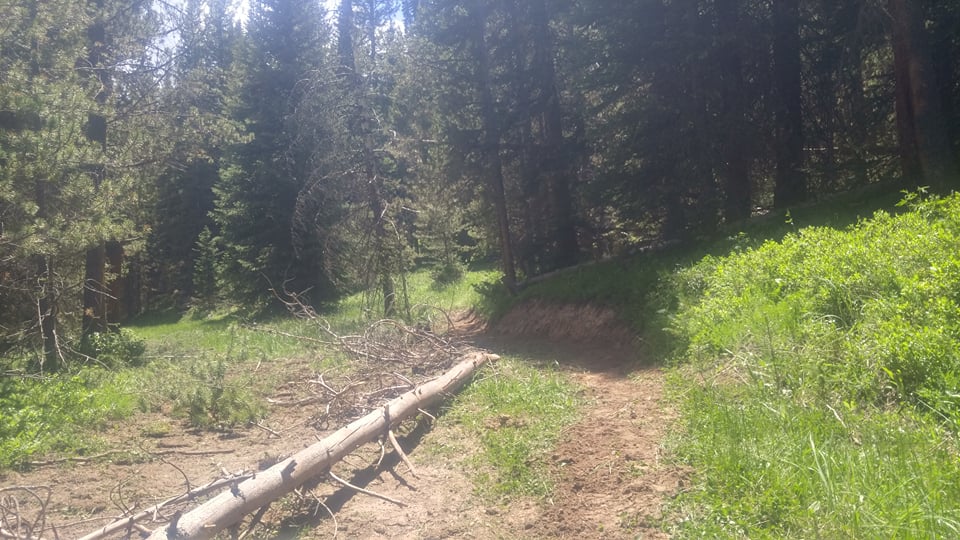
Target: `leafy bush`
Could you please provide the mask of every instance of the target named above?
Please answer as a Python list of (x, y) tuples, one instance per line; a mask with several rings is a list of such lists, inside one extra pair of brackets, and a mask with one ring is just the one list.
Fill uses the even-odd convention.
[(673, 384), (684, 412), (682, 436), (673, 442), (675, 454), (697, 467), (695, 483), (672, 504), (677, 536), (802, 538), (955, 537), (960, 531), (957, 437), (960, 426), (960, 217), (960, 196), (911, 202), (912, 210), (899, 215), (882, 212), (843, 231), (814, 226), (724, 257), (709, 257), (676, 272), (665, 288), (677, 294), (677, 308), (671, 317), (680, 368)]
[(126, 417), (133, 413), (135, 401), (122, 377), (99, 369), (87, 369), (73, 375), (64, 374), (44, 379), (32, 378), (0, 378), (0, 468), (19, 464), (36, 455), (51, 452), (83, 453), (97, 447), (97, 440), (89, 436), (88, 428), (102, 426), (105, 422)]
[[(946, 382), (960, 377), (960, 255), (960, 197), (916, 203), (914, 211), (895, 216), (882, 212), (846, 231), (808, 227), (777, 241), (721, 259), (710, 257), (676, 275), (681, 304), (675, 319), (675, 331), (685, 338), (680, 359), (717, 358), (743, 366), (772, 391), (800, 392), (826, 399), (833, 404), (852, 399), (863, 406), (905, 401), (928, 408), (931, 396), (940, 408), (951, 407)], [(954, 416), (960, 410), (940, 411)]]
[(146, 346), (145, 342), (128, 329), (122, 329), (115, 332), (94, 333), (86, 338), (82, 350), (85, 354), (97, 360), (103, 367), (114, 368), (143, 365)]

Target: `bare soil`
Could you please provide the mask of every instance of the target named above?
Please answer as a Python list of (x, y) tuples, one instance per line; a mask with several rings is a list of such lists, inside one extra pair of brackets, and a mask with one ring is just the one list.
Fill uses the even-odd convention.
[[(521, 354), (536, 361), (559, 364), (582, 389), (585, 403), (583, 418), (564, 432), (557, 447), (548, 457), (557, 488), (547, 500), (519, 499), (503, 505), (476, 496), (468, 460), (478, 449), (450, 422), (411, 424), (400, 441), (416, 468), (416, 477), (389, 449), (384, 455), (377, 444), (368, 445), (334, 468), (335, 474), (361, 487), (402, 501), (403, 507), (349, 490), (327, 479), (274, 503), (248, 538), (549, 538), (667, 538), (660, 528), (663, 503), (682, 488), (687, 472), (662, 460), (661, 443), (676, 414), (663, 401), (663, 375), (658, 368), (642, 366), (616, 322), (596, 308), (556, 310), (541, 305), (523, 307), (526, 316), (540, 318), (541, 337), (487, 330), (479, 319), (466, 313), (457, 319), (457, 328), (481, 346), (499, 354)], [(317, 404), (301, 407), (273, 407), (263, 425), (221, 433), (184, 431), (174, 420), (172, 430), (157, 430), (171, 421), (160, 415), (146, 415), (112, 426), (103, 435), (117, 452), (87, 460), (55, 462), (23, 471), (0, 471), (0, 489), (18, 486), (49, 486), (46, 522), (55, 525), (59, 538), (77, 538), (127, 513), (138, 511), (225, 474), (262, 469), (324, 436), (316, 426)], [(286, 359), (282, 365), (292, 388), (310, 374), (307, 359)], [(26, 517), (39, 508), (28, 491), (7, 491), (0, 494), (16, 497)], [(549, 332), (551, 317), (556, 327), (579, 328), (602, 322), (572, 337)], [(139, 537), (135, 530), (112, 538)], [(30, 491), (45, 497), (46, 489), (34, 488)], [(160, 524), (145, 522), (147, 529)]]

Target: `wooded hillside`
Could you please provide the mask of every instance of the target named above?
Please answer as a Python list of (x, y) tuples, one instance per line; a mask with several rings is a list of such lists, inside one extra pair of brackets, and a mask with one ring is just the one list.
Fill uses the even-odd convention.
[(507, 286), (551, 270), (668, 241), (684, 242), (754, 215), (868, 185), (894, 191), (925, 185), (944, 192), (956, 188), (960, 116), (960, 6), (945, 1), (653, 0), (638, 1), (342, 0), (329, 12), (318, 0), (252, 0), (239, 14), (228, 0), (84, 0), (16, 0), (0, 5), (0, 350), (6, 358), (31, 358), (32, 369), (55, 371), (74, 359), (96, 357), (95, 337), (145, 311), (203, 309), (229, 304), (260, 310), (276, 305), (276, 293), (291, 292), (316, 305), (360, 289), (375, 289), (370, 308), (389, 314), (406, 308), (404, 274), (413, 267), (432, 266), (438, 277), (458, 275), (466, 262), (498, 262)]

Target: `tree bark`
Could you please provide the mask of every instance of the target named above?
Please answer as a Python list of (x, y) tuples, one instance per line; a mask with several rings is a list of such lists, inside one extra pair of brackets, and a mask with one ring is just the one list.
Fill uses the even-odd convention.
[(728, 223), (749, 218), (752, 211), (752, 192), (749, 174), (749, 160), (746, 146), (742, 143), (747, 128), (745, 119), (746, 115), (744, 84), (740, 49), (739, 22), (739, 2), (735, 0), (716, 0), (717, 30), (720, 43), (718, 54), (721, 71), (721, 91), (724, 109), (722, 116), (724, 136), (721, 141), (724, 164), (723, 170), (725, 188), (724, 217)]
[(237, 523), (247, 514), (285, 495), (309, 480), (328, 470), (331, 466), (362, 445), (385, 435), (401, 422), (460, 388), (482, 364), (498, 357), (487, 353), (474, 352), (465, 356), (460, 363), (444, 374), (391, 401), (383, 407), (355, 421), (322, 440), (236, 486), (233, 490), (222, 493), (195, 509), (174, 519), (169, 525), (153, 531), (149, 540), (187, 540), (212, 538), (220, 531)]
[(902, 169), (907, 185), (918, 185), (925, 181), (938, 190), (943, 190), (958, 182), (958, 169), (945, 126), (941, 96), (939, 92), (919, 6), (912, 0), (889, 0), (888, 7), (892, 18), (897, 122)]
[(82, 335), (86, 337), (94, 333), (106, 332), (107, 328), (104, 303), (105, 271), (105, 245), (101, 243), (88, 249), (86, 253), (84, 286), (83, 287), (83, 304)]
[(38, 303), (38, 315), (41, 332), (43, 355), (43, 361), (40, 371), (57, 371), (61, 367), (60, 351), (57, 332), (59, 307), (57, 302), (53, 263), (50, 256), (37, 255), (36, 258), (38, 275), (41, 285)]
[(105, 261), (108, 275), (106, 287), (107, 295), (105, 299), (105, 316), (107, 324), (121, 324), (126, 322), (126, 277), (123, 271), (124, 253), (123, 245), (117, 241), (110, 241), (105, 244)]
[(799, 26), (799, 0), (773, 0), (773, 72), (776, 91), (776, 131), (775, 152), (776, 158), (775, 207), (791, 206), (803, 201), (807, 194), (806, 178), (803, 169), (803, 143), (801, 69)]

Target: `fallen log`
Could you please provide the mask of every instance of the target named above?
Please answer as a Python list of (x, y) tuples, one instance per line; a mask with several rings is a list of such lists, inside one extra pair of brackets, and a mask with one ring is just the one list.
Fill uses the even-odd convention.
[(317, 443), (280, 462), (222, 493), (189, 512), (175, 516), (167, 526), (154, 530), (149, 540), (187, 540), (211, 538), (219, 532), (240, 522), (244, 516), (278, 499), (327, 470), (334, 464), (364, 444), (386, 435), (401, 422), (460, 388), (471, 376), (475, 370), (487, 361), (497, 359), (496, 355), (473, 351), (464, 356), (462, 361), (442, 375), (392, 400), (382, 407), (340, 429)]

